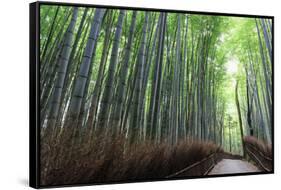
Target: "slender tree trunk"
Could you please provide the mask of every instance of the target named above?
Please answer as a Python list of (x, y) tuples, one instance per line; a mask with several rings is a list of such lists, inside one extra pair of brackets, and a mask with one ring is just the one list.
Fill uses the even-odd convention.
[(51, 40), (53, 35), (55, 22), (58, 20), (56, 20), (60, 7), (61, 6), (58, 6), (55, 13), (52, 24), (51, 25), (50, 30), (48, 34), (48, 36), (46, 42), (43, 47), (44, 47), (43, 52), (41, 55), (41, 60), (44, 59), (45, 55), (46, 55), (47, 49), (49, 46), (49, 44)]
[(78, 122), (78, 117), (81, 110), (83, 98), (84, 98), (85, 88), (86, 88), (87, 80), (90, 80), (89, 72), (91, 64), (92, 56), (95, 56), (95, 52), (94, 52), (96, 44), (100, 29), (100, 25), (105, 12), (105, 11), (106, 10), (97, 8), (95, 11), (95, 13), (92, 24), (89, 36), (88, 37), (87, 44), (85, 48), (84, 53), (79, 71), (79, 73), (75, 80), (74, 89), (71, 100), (69, 108), (69, 111), (68, 122), (75, 126), (76, 126), (76, 122)]
[(134, 11), (132, 17), (129, 31), (129, 35), (125, 50), (124, 61), (122, 65), (121, 66), (120, 72), (118, 76), (118, 81), (119, 81), (116, 88), (116, 93), (114, 101), (112, 116), (112, 118), (110, 121), (113, 123), (109, 126), (114, 126), (113, 130), (119, 133), (121, 129), (120, 130), (121, 124), (121, 117), (123, 110), (124, 112), (123, 106), (125, 98), (124, 99), (126, 88), (126, 80), (128, 72), (130, 59), (131, 57), (133, 39), (135, 31), (136, 21), (137, 11)]
[(239, 100), (238, 89), (239, 81), (236, 82), (235, 93), (235, 98), (237, 109), (238, 117), (240, 132), (242, 147), (243, 155), (241, 156), (245, 157), (245, 145), (243, 139), (244, 135), (242, 122), (242, 118), (241, 113)]
[(148, 130), (150, 130), (150, 136), (153, 140), (156, 136), (156, 128), (158, 117), (159, 102), (159, 98), (161, 90), (161, 79), (162, 62), (163, 56), (162, 58), (163, 52), (163, 40), (164, 42), (165, 21), (166, 15), (163, 13), (161, 13), (159, 19), (161, 19), (160, 30), (159, 29), (160, 35), (159, 33), (158, 48), (154, 71), (154, 77), (151, 90), (150, 106), (148, 116)]
[(64, 43), (62, 47), (62, 55), (59, 60), (58, 64), (59, 66), (56, 79), (53, 93), (51, 103), (51, 107), (48, 119), (48, 123), (46, 131), (46, 135), (47, 135), (53, 131), (55, 126), (56, 120), (58, 115), (59, 107), (61, 100), (62, 89), (64, 84), (65, 76), (67, 67), (69, 60), (70, 55), (72, 46), (72, 42), (74, 37), (74, 32), (75, 24), (77, 19), (78, 9), (76, 6), (74, 9), (73, 7), (73, 13), (72, 18), (67, 31)]
[(98, 127), (102, 128), (106, 127), (109, 116), (110, 107), (112, 102), (113, 82), (115, 74), (115, 69), (118, 62), (118, 53), (121, 36), (122, 32), (122, 28), (123, 20), (125, 15), (125, 11), (121, 10), (119, 15), (115, 33), (115, 35), (112, 49), (110, 62), (108, 70), (107, 78), (105, 83), (105, 87), (102, 98), (100, 104), (101, 104), (99, 116)]
[(148, 13), (145, 13), (145, 20), (143, 25), (142, 34), (142, 39), (139, 51), (138, 53), (138, 57), (136, 67), (136, 71), (135, 76), (136, 74), (135, 90), (133, 96), (133, 100), (131, 110), (132, 108), (132, 115), (130, 133), (130, 141), (131, 143), (138, 140), (138, 133), (140, 126), (139, 127), (141, 116), (141, 103), (142, 105), (141, 95), (143, 76), (143, 71), (145, 63), (146, 57), (145, 52), (147, 33), (148, 17)]

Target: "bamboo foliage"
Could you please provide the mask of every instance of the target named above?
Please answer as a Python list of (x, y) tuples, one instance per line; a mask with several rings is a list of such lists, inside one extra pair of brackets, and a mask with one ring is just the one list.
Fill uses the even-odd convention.
[[(47, 27), (41, 30), (40, 37), (41, 41), (40, 54), (41, 65), (40, 70), (40, 108), (40, 121), (42, 132), (47, 135), (57, 132), (54, 138), (60, 138), (63, 131), (77, 132), (74, 143), (78, 143), (93, 141), (93, 137), (101, 131), (105, 132), (109, 137), (124, 136), (128, 141), (124, 146), (137, 144), (143, 141), (147, 141), (157, 144), (165, 142), (172, 146), (177, 145), (181, 140), (200, 141), (211, 141), (233, 152), (241, 150), (243, 136), (251, 135), (270, 143), (272, 142), (272, 106), (273, 102), (272, 85), (272, 64), (273, 60), (272, 33), (272, 24), (270, 19), (262, 18), (250, 18), (240, 19), (215, 16), (185, 14), (181, 13), (151, 12), (132, 10), (124, 10), (76, 7), (72, 9), (67, 7), (53, 6), (43, 8), (41, 25)], [(238, 61), (237, 71), (233, 74), (228, 71), (229, 64), (233, 64), (232, 58)], [(239, 81), (235, 85), (232, 81)]]

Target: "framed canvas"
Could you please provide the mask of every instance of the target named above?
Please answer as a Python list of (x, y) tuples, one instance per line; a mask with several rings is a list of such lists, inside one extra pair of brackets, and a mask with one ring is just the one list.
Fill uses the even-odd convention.
[(274, 173), (274, 125), (273, 121), (274, 111), (274, 17), (270, 16), (187, 11), (187, 10), (166, 10), (150, 8), (45, 2), (30, 3), (30, 186), (35, 188), (65, 186), (137, 182), (258, 174)]

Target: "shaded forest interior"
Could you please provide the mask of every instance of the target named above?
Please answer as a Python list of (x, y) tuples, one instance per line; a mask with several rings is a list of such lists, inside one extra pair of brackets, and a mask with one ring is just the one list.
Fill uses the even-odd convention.
[[(226, 152), (243, 155), (243, 136), (253, 136), (271, 146), (272, 138), (272, 20), (267, 18), (256, 18), (234, 17), (130, 10), (102, 9), (47, 5), (41, 5), (40, 10), (40, 117), (41, 139), (41, 184), (64, 184), (82, 182), (99, 182), (115, 180), (161, 178), (187, 166), (215, 152)], [(65, 176), (67, 172), (73, 176)]]

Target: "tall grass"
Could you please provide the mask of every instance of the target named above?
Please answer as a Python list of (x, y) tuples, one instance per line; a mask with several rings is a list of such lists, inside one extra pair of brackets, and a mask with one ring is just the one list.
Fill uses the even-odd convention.
[(133, 180), (146, 180), (163, 178), (188, 166), (203, 159), (214, 152), (222, 152), (222, 150), (214, 144), (210, 142), (188, 141), (180, 141), (176, 145), (171, 145), (165, 142), (157, 144), (147, 141), (141, 143), (129, 145), (127, 139), (123, 136), (113, 137), (102, 132), (96, 134), (91, 137), (84, 135), (76, 137), (66, 131), (55, 137), (41, 136), (41, 185), (57, 185), (81, 183), (98, 183)]
[(272, 146), (271, 144), (267, 144), (267, 143), (252, 136), (247, 136), (243, 138), (243, 139), (246, 144), (249, 144), (253, 146), (259, 151), (260, 151), (266, 156), (270, 158), (272, 158)]

